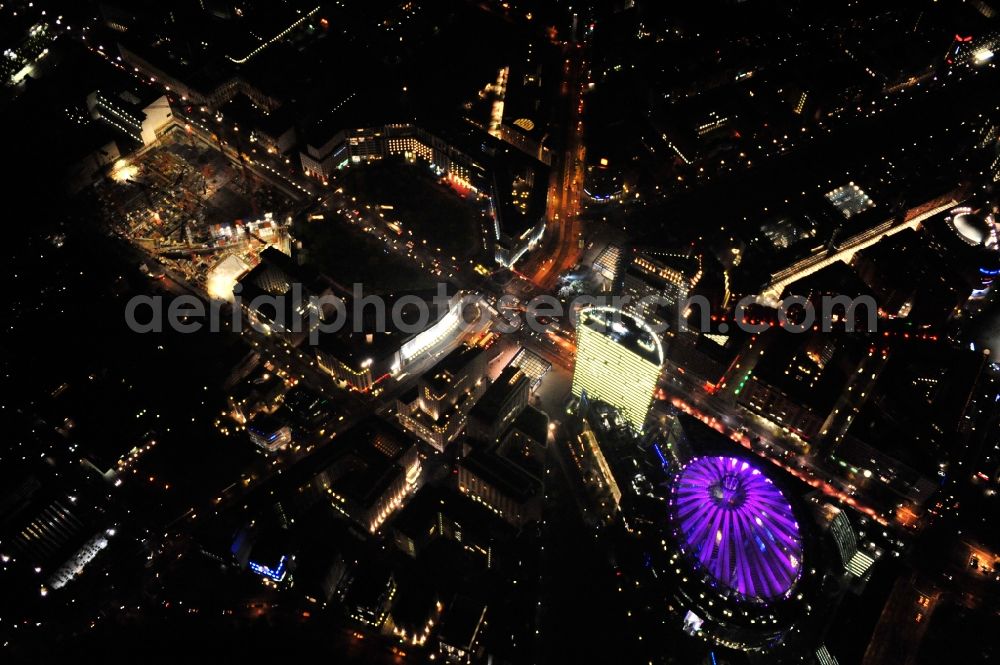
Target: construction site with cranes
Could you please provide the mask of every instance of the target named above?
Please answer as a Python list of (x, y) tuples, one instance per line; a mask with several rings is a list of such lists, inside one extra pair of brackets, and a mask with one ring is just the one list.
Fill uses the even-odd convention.
[(100, 186), (99, 196), (111, 227), (122, 237), (142, 249), (150, 258), (148, 270), (155, 273), (158, 263), (215, 298), (231, 299), (233, 285), (240, 275), (256, 265), (260, 252), (271, 245), (290, 254), (289, 228), (299, 202), (284, 189), (275, 186), (242, 161), (238, 161), (199, 133), (175, 126), (152, 144), (114, 163), (108, 180)]

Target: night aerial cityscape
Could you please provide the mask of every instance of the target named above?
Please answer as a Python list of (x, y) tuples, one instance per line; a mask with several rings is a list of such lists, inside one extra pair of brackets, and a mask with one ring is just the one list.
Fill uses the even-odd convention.
[(0, 397), (0, 663), (392, 663), (775, 665), (946, 665), (1000, 661), (1000, 0), (158, 0), (0, 0), (0, 119), (5, 135)]

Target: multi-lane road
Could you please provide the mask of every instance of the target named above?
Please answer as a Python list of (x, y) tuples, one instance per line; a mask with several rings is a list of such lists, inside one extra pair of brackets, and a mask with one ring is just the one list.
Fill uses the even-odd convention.
[(557, 276), (574, 265), (579, 257), (582, 234), (579, 217), (585, 170), (585, 153), (583, 113), (587, 74), (584, 44), (567, 44), (563, 68), (563, 79), (557, 103), (557, 116), (553, 131), (562, 135), (563, 151), (557, 154), (557, 165), (553, 170), (550, 182), (546, 210), (546, 236), (542, 244), (543, 248), (524, 270), (540, 288), (551, 288)]

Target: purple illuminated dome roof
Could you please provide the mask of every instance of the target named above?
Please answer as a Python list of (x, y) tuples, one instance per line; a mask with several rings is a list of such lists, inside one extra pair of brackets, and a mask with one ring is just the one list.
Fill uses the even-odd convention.
[(681, 470), (674, 484), (671, 516), (684, 551), (698, 562), (717, 582), (748, 599), (766, 600), (786, 595), (798, 579), (802, 560), (802, 544), (797, 523), (790, 506), (781, 491), (757, 468), (747, 461), (733, 457), (703, 457), (694, 459)]

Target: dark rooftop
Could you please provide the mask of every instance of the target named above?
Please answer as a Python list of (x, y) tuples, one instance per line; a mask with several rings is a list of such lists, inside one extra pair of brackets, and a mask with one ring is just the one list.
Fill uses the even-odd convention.
[(548, 438), (549, 416), (544, 412), (530, 405), (522, 411), (514, 421), (511, 428), (519, 430), (536, 442), (544, 446)]
[(446, 609), (438, 635), (440, 641), (445, 644), (458, 647), (469, 648), (474, 640), (485, 617), (487, 606), (483, 603), (464, 595), (460, 595), (455, 597)]
[(538, 495), (541, 491), (541, 483), (534, 477), (522, 469), (515, 463), (493, 452), (484, 450), (474, 450), (462, 461), (461, 465), (500, 492), (520, 501), (526, 501)]
[(461, 376), (469, 365), (485, 351), (481, 348), (463, 344), (452, 351), (424, 375), (424, 381), (439, 395), (444, 395), (454, 388), (452, 381)]
[(509, 365), (503, 369), (498, 377), (486, 390), (471, 411), (469, 416), (474, 415), (489, 423), (496, 420), (505, 404), (516, 391), (526, 389), (525, 385), (531, 381), (517, 366)]

